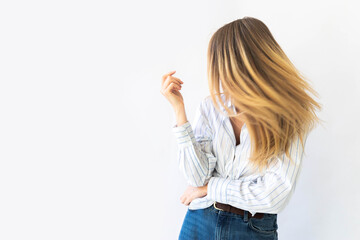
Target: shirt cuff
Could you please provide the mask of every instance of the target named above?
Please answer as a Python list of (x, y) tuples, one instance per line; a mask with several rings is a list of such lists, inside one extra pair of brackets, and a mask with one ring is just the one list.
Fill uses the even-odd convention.
[(207, 188), (208, 186), (207, 192), (207, 196), (214, 201), (216, 201), (222, 203), (227, 204), (227, 197), (229, 184), (231, 181), (231, 179), (229, 178), (213, 177), (211, 177), (208, 183)]
[(189, 121), (188, 121), (180, 126), (178, 126), (175, 124), (172, 129), (173, 132), (180, 147), (185, 147), (191, 145), (192, 145), (192, 140), (195, 138), (193, 132), (192, 127)]

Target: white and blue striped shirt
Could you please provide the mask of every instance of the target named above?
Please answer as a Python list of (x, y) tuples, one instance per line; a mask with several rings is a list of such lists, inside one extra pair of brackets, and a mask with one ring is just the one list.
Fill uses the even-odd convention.
[[(220, 107), (225, 114), (220, 114), (213, 105), (209, 95), (201, 101), (197, 109), (193, 123), (194, 129), (189, 121), (180, 126), (173, 125), (172, 129), (175, 135), (178, 145), (178, 161), (179, 167), (189, 185), (194, 186), (203, 186), (208, 182), (208, 194), (204, 197), (195, 199), (189, 204), (188, 209), (200, 209), (208, 207), (215, 201), (231, 205), (235, 207), (247, 210), (253, 215), (257, 212), (270, 213), (278, 213), (286, 206), (296, 187), (296, 182), (300, 172), (303, 155), (303, 151), (299, 138), (291, 144), (290, 153), (294, 161), (289, 161), (284, 152), (282, 159), (275, 159), (263, 173), (251, 170), (249, 159), (250, 149), (250, 135), (244, 122), (240, 134), (240, 144), (236, 145), (235, 135), (230, 120), (224, 108)], [(231, 107), (235, 111), (234, 107), (230, 101), (226, 103), (223, 95), (221, 95), (227, 107)]]

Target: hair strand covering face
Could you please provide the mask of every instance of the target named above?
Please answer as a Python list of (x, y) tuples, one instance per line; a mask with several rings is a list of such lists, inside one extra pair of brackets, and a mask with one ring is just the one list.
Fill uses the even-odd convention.
[[(316, 109), (321, 110), (321, 104), (315, 101), (308, 93), (311, 93), (318, 97), (318, 93), (313, 89), (284, 53), (265, 24), (261, 21), (252, 17), (245, 17), (224, 25), (213, 34), (209, 42), (207, 56), (207, 74), (211, 98), (217, 110), (221, 112), (217, 102), (225, 109), (229, 117), (234, 117), (246, 123), (251, 139), (251, 154), (249, 159), (253, 166), (262, 171), (273, 158), (280, 157), (284, 152), (291, 160), (289, 149), (292, 142), (298, 137), (304, 149), (304, 142), (308, 134), (321, 120), (315, 114)], [(225, 95), (228, 101), (231, 97), (231, 101), (239, 111), (236, 114), (221, 101), (221, 94)]]

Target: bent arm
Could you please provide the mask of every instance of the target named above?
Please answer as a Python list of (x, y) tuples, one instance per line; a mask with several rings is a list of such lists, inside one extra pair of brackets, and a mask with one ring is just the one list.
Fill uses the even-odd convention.
[(290, 153), (293, 160), (292, 162), (284, 153), (282, 159), (278, 158), (274, 165), (268, 168), (264, 174), (253, 179), (241, 179), (233, 180), (228, 178), (214, 177), (211, 178), (208, 185), (208, 197), (213, 200), (247, 210), (254, 214), (257, 212), (273, 213), (277, 213), (285, 206), (292, 194), (295, 188), (296, 182), (300, 172), (303, 155), (303, 151), (299, 138), (291, 144)]
[(189, 121), (179, 126), (175, 125), (172, 129), (175, 135), (178, 145), (178, 162), (180, 170), (186, 179), (188, 184), (195, 187), (205, 186), (209, 180), (216, 165), (217, 159), (212, 152), (212, 131), (209, 124), (208, 117), (208, 111), (202, 101), (196, 112), (194, 122), (194, 129)]

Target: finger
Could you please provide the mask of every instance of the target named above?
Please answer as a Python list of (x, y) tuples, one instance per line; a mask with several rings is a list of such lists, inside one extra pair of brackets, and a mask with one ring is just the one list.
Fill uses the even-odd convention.
[(173, 75), (176, 71), (177, 70), (172, 70), (174, 71), (171, 71), (163, 75), (162, 78), (163, 80), (167, 78), (168, 76)]
[(180, 87), (181, 87), (181, 83), (180, 83), (176, 81), (171, 80), (169, 81), (165, 81), (165, 83), (163, 85), (164, 88), (166, 88), (172, 83), (173, 83), (179, 86)]
[(172, 76), (170, 77), (172, 78), (179, 81), (179, 82), (183, 83), (184, 82), (180, 79), (176, 77)]
[(181, 85), (182, 83), (182, 81), (178, 79), (173, 79), (175, 78), (171, 76), (167, 78), (162, 84), (162, 85), (166, 87), (171, 83), (173, 82), (178, 84)]
[(167, 77), (174, 74), (176, 71), (177, 70), (172, 70), (174, 71), (171, 71), (167, 73), (162, 76), (162, 82), (164, 82)]
[(165, 93), (169, 93), (174, 91), (178, 91), (181, 90), (181, 87), (178, 85), (174, 83), (171, 83), (164, 91)]

